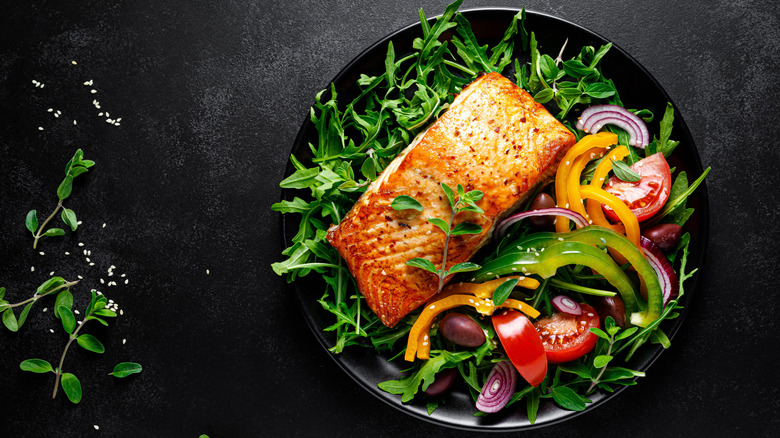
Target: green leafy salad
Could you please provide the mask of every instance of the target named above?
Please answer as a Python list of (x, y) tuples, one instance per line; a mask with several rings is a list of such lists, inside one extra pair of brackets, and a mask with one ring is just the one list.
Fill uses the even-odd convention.
[[(519, 11), (493, 46), (479, 44), (468, 20), (457, 11), (461, 1), (456, 1), (432, 24), (419, 11), (421, 35), (397, 57), (392, 41), (387, 44), (384, 74), (358, 77), (359, 94), (351, 101), (339, 100), (335, 84), (317, 95), (310, 117), (318, 135), (309, 145), (311, 161), (290, 157), (295, 171), (281, 182), (281, 187), (299, 195), (272, 205), (273, 211), (300, 216), (298, 232), (273, 270), (291, 282), (308, 275), (323, 279), (320, 306), (333, 317), (327, 329), (336, 339), (330, 351), (336, 355), (346, 348), (371, 348), (407, 371), (397, 379), (380, 383), (380, 389), (427, 406), (429, 416), (446, 401), (453, 386), (472, 395), (477, 416), (515, 410), (534, 424), (542, 399), (549, 399), (563, 410), (584, 411), (596, 391), (609, 392), (634, 383), (645, 374), (628, 365), (645, 343), (671, 345), (662, 322), (679, 317), (685, 282), (697, 271), (687, 266), (692, 236), (684, 227), (694, 211), (686, 202), (710, 170), (692, 179), (666, 162), (680, 142), (673, 140), (674, 109), (669, 103), (660, 115), (646, 109), (625, 109), (614, 83), (602, 74), (601, 62), (612, 46), (564, 47), (552, 54), (540, 53), (535, 33), (526, 31), (524, 10)], [(456, 235), (481, 233), (481, 226), (456, 219), (463, 210), (479, 215), (482, 192), (440, 184), (451, 208), (449, 217), (428, 219), (439, 231), (444, 244), (443, 267), (421, 258), (408, 260), (407, 265), (437, 274), (439, 294), (390, 329), (370, 310), (340, 255), (325, 239), (329, 226), (340, 223), (362, 193), (407, 145), (441, 116), (464, 87), (485, 73), (504, 75), (546, 107), (577, 139), (560, 164), (554, 181), (533, 188), (522, 209), (496, 225), (492, 243), (470, 260), (447, 268), (447, 243)], [(412, 196), (398, 196), (391, 205), (396, 210), (422, 211), (424, 207)], [(577, 53), (564, 60), (563, 53)]]

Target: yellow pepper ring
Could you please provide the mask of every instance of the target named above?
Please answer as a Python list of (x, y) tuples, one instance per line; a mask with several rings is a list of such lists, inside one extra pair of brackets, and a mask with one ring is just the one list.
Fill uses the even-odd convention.
[(610, 207), (616, 214), (623, 224), (626, 230), (626, 236), (643, 254), (640, 242), (640, 231), (638, 221), (636, 217), (631, 211), (629, 207), (618, 198), (602, 189), (594, 187), (589, 185), (581, 186), (581, 195), (587, 199), (592, 199)]
[[(629, 149), (625, 146), (621, 145), (613, 149), (601, 162), (597, 167), (590, 185), (595, 188), (601, 188), (608, 174), (612, 169), (612, 165), (613, 161), (619, 161), (629, 154)], [(611, 224), (605, 216), (600, 203), (594, 202), (587, 202), (587, 211), (594, 224), (606, 227), (621, 234), (625, 234), (625, 227), (620, 224)]]
[(574, 211), (584, 216), (586, 220), (591, 221), (583, 203), (580, 193), (580, 183), (582, 171), (593, 158), (605, 151), (605, 147), (596, 147), (588, 150), (575, 159), (569, 174), (567, 184), (567, 196), (569, 205), (569, 209)]
[[(617, 143), (617, 135), (610, 132), (601, 132), (594, 135), (588, 135), (584, 137), (567, 152), (558, 167), (555, 180), (555, 192), (558, 207), (567, 208), (566, 205), (569, 201), (567, 195), (567, 182), (569, 178), (569, 174), (575, 158), (584, 152), (594, 147), (606, 147)], [(558, 216), (555, 223), (557, 232), (569, 232), (569, 220), (563, 216)]]
[(513, 279), (518, 279), (517, 286), (529, 289), (534, 289), (538, 288), (540, 283), (536, 280), (532, 278), (523, 276), (507, 276), (481, 283), (457, 283), (451, 284), (444, 288), (441, 293), (435, 296), (434, 300), (428, 301), (431, 302), (455, 294), (471, 294), (482, 299), (491, 298), (496, 288), (506, 281)]

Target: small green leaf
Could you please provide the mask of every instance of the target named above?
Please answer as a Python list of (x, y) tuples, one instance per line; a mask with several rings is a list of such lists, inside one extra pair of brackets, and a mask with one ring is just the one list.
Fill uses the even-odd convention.
[(437, 270), (434, 264), (430, 261), (426, 259), (420, 258), (413, 258), (406, 262), (406, 265), (423, 269), (427, 271), (438, 275)]
[(65, 234), (64, 230), (60, 228), (53, 228), (45, 231), (42, 235), (43, 236), (50, 237), (57, 236), (61, 236)]
[(72, 231), (76, 230), (78, 226), (78, 222), (74, 211), (70, 209), (64, 207), (61, 214), (61, 218), (64, 223), (70, 227)]
[(482, 232), (482, 227), (476, 224), (468, 222), (463, 222), (456, 225), (451, 234), (455, 236), (459, 235), (474, 234), (478, 234)]
[(429, 222), (441, 229), (444, 233), (449, 234), (450, 230), (449, 225), (447, 222), (442, 219), (438, 218), (429, 218), (428, 221)]
[(534, 100), (539, 103), (542, 104), (549, 102), (553, 97), (553, 90), (549, 88), (544, 88), (537, 93), (533, 96)]
[(80, 175), (88, 171), (89, 170), (85, 167), (79, 166), (71, 169), (70, 174), (71, 177), (75, 178)]
[(91, 167), (95, 165), (95, 162), (91, 160), (81, 160), (79, 161), (80, 165), (81, 165), (87, 168)]
[(659, 328), (657, 328), (651, 333), (650, 338), (651, 343), (657, 344), (661, 344), (664, 349), (668, 349), (671, 345), (670, 341), (666, 334)]
[(93, 336), (89, 334), (85, 334), (78, 336), (77, 341), (78, 345), (87, 350), (97, 353), (104, 353), (105, 349), (101, 342)]
[(616, 341), (624, 339), (629, 337), (635, 333), (638, 329), (638, 327), (632, 327), (625, 330), (618, 334), (615, 338)]
[(641, 177), (638, 173), (633, 170), (625, 163), (623, 161), (615, 160), (613, 163), (613, 169), (615, 176), (619, 179), (623, 181), (630, 182), (635, 182), (640, 181)]
[(412, 197), (407, 195), (401, 195), (393, 199), (391, 206), (394, 210), (405, 210), (410, 209), (418, 211), (423, 211), (423, 207), (421, 203)]
[(20, 329), (26, 320), (28, 315), (31, 308), (34, 303), (34, 301), (26, 305), (23, 309), (18, 319), (18, 326)]
[(595, 357), (593, 362), (593, 366), (598, 369), (605, 367), (613, 358), (612, 356), (604, 355), (600, 355)]
[(552, 395), (555, 402), (564, 409), (575, 411), (581, 411), (586, 408), (586, 404), (582, 397), (568, 387), (551, 387)]
[(581, 363), (572, 361), (573, 362), (567, 362), (558, 366), (559, 369), (563, 372), (571, 373), (583, 378), (584, 379), (590, 379), (591, 375), (589, 371), (589, 367)]
[(63, 373), (61, 377), (61, 386), (67, 397), (72, 403), (76, 404), (80, 402), (82, 397), (82, 390), (81, 385), (77, 377), (70, 373)]
[(455, 203), (454, 199), (454, 195), (452, 189), (445, 183), (441, 183), (442, 190), (444, 191), (445, 195), (447, 198), (450, 205), (450, 208), (454, 208)]
[(101, 308), (93, 313), (94, 315), (106, 317), (115, 317), (118, 315), (113, 311), (105, 308)]
[(528, 419), (531, 424), (535, 423), (540, 403), (539, 390), (532, 390), (528, 395), (526, 402), (527, 413)]
[(36, 210), (31, 210), (26, 217), (25, 226), (30, 232), (34, 234), (38, 227), (38, 223), (37, 212)]
[(94, 316), (90, 316), (85, 319), (85, 322), (90, 320), (94, 320), (99, 322), (100, 323), (105, 326), (108, 326), (108, 322), (98, 317)]
[(615, 93), (615, 88), (611, 84), (602, 82), (596, 82), (588, 85), (583, 93), (592, 97), (601, 99), (613, 96)]
[(57, 190), (57, 195), (60, 201), (62, 201), (70, 196), (72, 189), (73, 176), (67, 175), (60, 185)]
[(451, 267), (448, 274), (454, 274), (460, 272), (468, 272), (478, 270), (482, 267), (480, 265), (470, 262), (462, 262), (464, 263), (459, 263)]
[(517, 284), (519, 280), (517, 278), (513, 278), (504, 282), (496, 288), (493, 294), (492, 298), (494, 306), (498, 306), (504, 303), (511, 293), (513, 289)]
[(18, 331), (19, 327), (17, 320), (12, 308), (7, 308), (3, 313), (2, 317), (3, 323), (12, 333)]
[(590, 330), (595, 335), (608, 341), (610, 340), (610, 336), (607, 333), (600, 329), (595, 327), (591, 327)]
[(458, 212), (462, 211), (466, 211), (475, 212), (481, 214), (485, 212), (479, 207), (475, 204), (472, 203), (458, 209)]
[(63, 328), (68, 334), (72, 334), (76, 324), (75, 316), (74, 315), (70, 308), (64, 306), (60, 306), (56, 308), (62, 321)]
[(42, 295), (47, 293), (66, 283), (63, 277), (56, 276), (50, 278), (40, 285), (36, 290), (36, 294)]
[(62, 306), (68, 308), (66, 309), (71, 309), (73, 304), (73, 297), (71, 293), (67, 288), (58, 294), (55, 300), (54, 307), (54, 311), (55, 317), (60, 318), (59, 307)]
[(132, 362), (123, 362), (116, 365), (113, 370), (109, 375), (112, 375), (118, 378), (123, 378), (128, 376), (132, 374), (139, 373), (143, 370), (140, 364)]
[(4, 296), (6, 291), (6, 288), (4, 287), (0, 287), (0, 299), (1, 301)]
[(54, 371), (50, 363), (44, 360), (40, 359), (27, 359), (20, 363), (20, 368), (21, 370), (35, 373), (39, 373), (54, 372)]

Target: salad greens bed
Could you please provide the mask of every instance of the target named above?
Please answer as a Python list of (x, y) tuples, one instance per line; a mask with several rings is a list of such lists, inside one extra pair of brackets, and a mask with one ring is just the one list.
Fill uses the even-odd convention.
[[(623, 105), (613, 82), (602, 74), (600, 64), (612, 45), (582, 47), (574, 58), (562, 60), (563, 47), (556, 57), (540, 53), (534, 33), (525, 31), (525, 10), (517, 12), (499, 43), (491, 47), (479, 44), (468, 22), (457, 10), (462, 0), (454, 1), (431, 26), (420, 9), (422, 36), (414, 40), (411, 54), (397, 59), (392, 42), (388, 43), (384, 75), (359, 77), (360, 94), (350, 102), (340, 102), (334, 85), (318, 94), (310, 115), (319, 137), (309, 145), (313, 159), (307, 164), (291, 155), (295, 172), (281, 182), (281, 188), (302, 190), (301, 196), (272, 205), (275, 212), (300, 214), (300, 226), (289, 247), (282, 252), (286, 259), (271, 266), (290, 283), (313, 272), (324, 280), (324, 292), (318, 303), (333, 316), (333, 324), (325, 329), (336, 336), (331, 352), (339, 353), (349, 346), (369, 347), (393, 360), (404, 354), (407, 335), (421, 311), (413, 312), (392, 328), (385, 327), (364, 302), (355, 282), (337, 251), (326, 242), (326, 229), (333, 223), (339, 223), (365, 189), (401, 150), (448, 108), (455, 95), (482, 72), (498, 72), (510, 77), (554, 114), (579, 139), (587, 134), (574, 128), (574, 112), (594, 104)], [(541, 399), (550, 398), (563, 409), (578, 411), (585, 410), (591, 394), (598, 389), (612, 393), (619, 386), (632, 385), (645, 373), (620, 366), (647, 342), (668, 347), (671, 342), (658, 325), (679, 316), (685, 283), (697, 270), (686, 267), (691, 236), (685, 232), (676, 248), (667, 255), (679, 277), (679, 295), (667, 304), (659, 318), (646, 327), (619, 328), (609, 316), (601, 330), (592, 330), (599, 338), (594, 351), (575, 361), (550, 366), (542, 385), (518, 387), (508, 406), (525, 399), (528, 421), (535, 422)], [(477, 313), (459, 308), (459, 312), (472, 314), (488, 335), (485, 343), (477, 348), (458, 347), (438, 336), (436, 324), (431, 331), (432, 345), (428, 361), (416, 361), (404, 378), (379, 384), (384, 391), (402, 395), (403, 403), (419, 397), (442, 369), (457, 368), (475, 402), (494, 363), (506, 359), (489, 319), (480, 318)], [(548, 315), (552, 315), (551, 296), (565, 294), (580, 302), (589, 302), (591, 290), (611, 290), (608, 282), (576, 265), (559, 268), (555, 281), (543, 280), (532, 296), (513, 294)], [(690, 185), (685, 171), (679, 171), (675, 177), (667, 203), (652, 221), (684, 225), (694, 210), (686, 206), (686, 199), (702, 181), (707, 171)], [(645, 149), (629, 146), (628, 166), (659, 151), (668, 157), (680, 142), (670, 140), (674, 111), (668, 103), (658, 127), (658, 134)], [(485, 258), (497, 258), (504, 247), (535, 231), (523, 222), (515, 225)], [(447, 398), (441, 396), (424, 398), (430, 415)], [(582, 172), (583, 184), (588, 182), (600, 160), (597, 156)], [(629, 145), (629, 135), (618, 127), (608, 126), (622, 145)], [(630, 110), (646, 122), (652, 122), (656, 116), (648, 109)]]

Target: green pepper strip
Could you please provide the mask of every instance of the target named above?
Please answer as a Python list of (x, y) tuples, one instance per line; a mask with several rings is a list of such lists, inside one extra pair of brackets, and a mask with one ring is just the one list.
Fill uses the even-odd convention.
[[(506, 246), (505, 250), (497, 261), (513, 254), (528, 254), (529, 248), (534, 252), (538, 252), (562, 241), (568, 242), (573, 241), (584, 243), (590, 245), (601, 245), (609, 247), (617, 251), (628, 260), (643, 280), (647, 288), (648, 294), (648, 299), (647, 303), (637, 297), (632, 288), (631, 295), (619, 289), (627, 311), (639, 313), (632, 315), (632, 323), (645, 327), (659, 317), (663, 309), (663, 295), (656, 273), (646, 260), (644, 256), (626, 237), (604, 227), (598, 226), (589, 226), (567, 233), (535, 233)], [(477, 274), (488, 272), (488, 267), (492, 266), (489, 262)], [(593, 266), (587, 265), (597, 271), (606, 278), (606, 274)], [(629, 302), (636, 303), (634, 310), (629, 310)], [(608, 255), (600, 252), (602, 256), (611, 259)], [(615, 284), (607, 278), (610, 283)]]
[(608, 254), (589, 244), (576, 241), (559, 241), (535, 252), (521, 252), (508, 254), (486, 263), (474, 276), (476, 281), (482, 281), (499, 276), (521, 272), (525, 274), (537, 274), (544, 278), (549, 278), (555, 275), (558, 268), (572, 264), (585, 265), (595, 270), (604, 276), (606, 280), (616, 288), (621, 295), (627, 312), (635, 312), (639, 310), (636, 296), (630, 279)]

